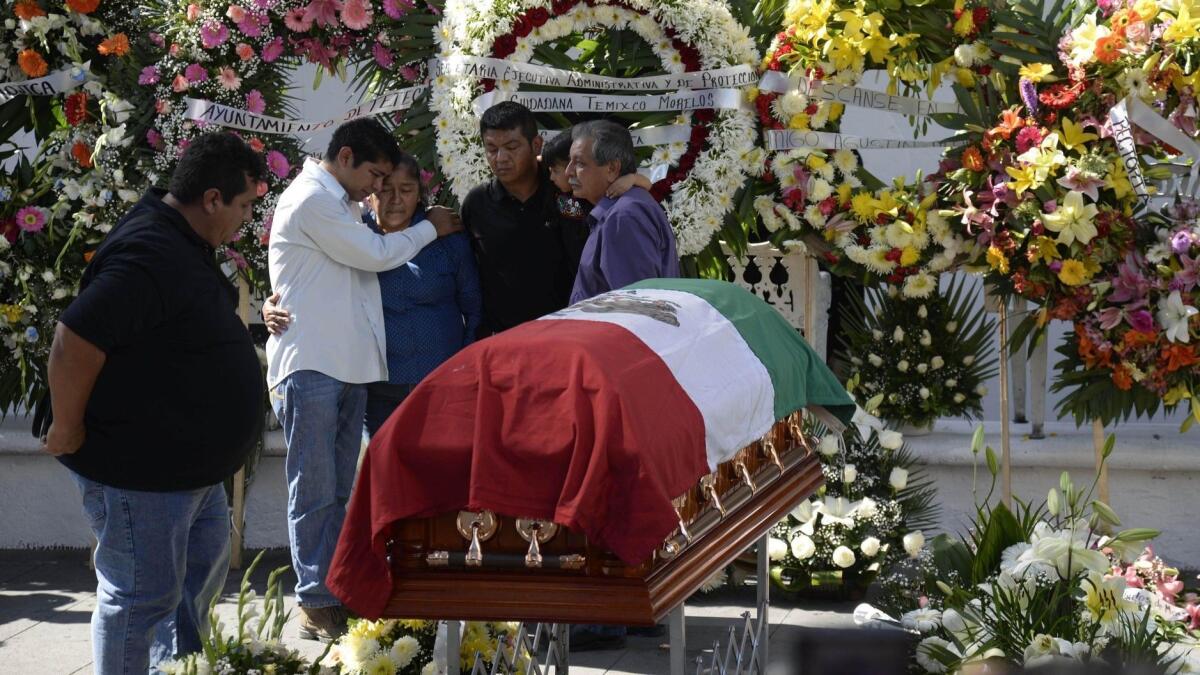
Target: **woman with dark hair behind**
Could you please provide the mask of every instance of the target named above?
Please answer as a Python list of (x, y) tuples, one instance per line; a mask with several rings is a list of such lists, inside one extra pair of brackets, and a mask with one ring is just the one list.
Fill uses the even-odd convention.
[[(481, 320), (481, 296), (477, 271), (467, 235), (462, 232), (434, 240), (405, 265), (378, 273), (385, 324), (388, 381), (368, 384), (365, 425), (369, 434), (373, 435), (418, 383), (430, 372), (452, 355), (473, 341)], [(425, 197), (419, 164), (411, 154), (402, 153), (380, 191), (366, 198), (370, 212), (363, 215), (367, 226), (383, 235), (398, 232), (424, 219)], [(286, 330), (290, 315), (269, 300), (262, 310), (268, 329), (277, 334)]]

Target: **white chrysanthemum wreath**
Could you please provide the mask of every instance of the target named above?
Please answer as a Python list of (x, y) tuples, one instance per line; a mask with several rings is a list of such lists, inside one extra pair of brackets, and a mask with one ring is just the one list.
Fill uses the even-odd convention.
[[(591, 6), (578, 0), (523, 0), (511, 1), (450, 0), (435, 35), (442, 56), (464, 55), (500, 58), (527, 63), (537, 46), (592, 27), (632, 30), (649, 44), (667, 72), (676, 73), (758, 63), (758, 55), (746, 29), (733, 18), (724, 4), (713, 0), (626, 0), (618, 2), (596, 0)], [(750, 176), (762, 172), (763, 154), (756, 142), (756, 120), (752, 110), (705, 110), (684, 114), (677, 123), (694, 125), (689, 141), (658, 147), (652, 161), (671, 166), (665, 178), (655, 183), (651, 192), (664, 206), (677, 237), (677, 249), (684, 256), (703, 250), (720, 230), (726, 216), (734, 206), (734, 196)], [(469, 74), (441, 73), (432, 84), (431, 107), (436, 115), (437, 150), (442, 170), (459, 199), (490, 176), (478, 134), (478, 118), (472, 109), (472, 100), (491, 87), (504, 91), (516, 90), (516, 83), (485, 81)]]

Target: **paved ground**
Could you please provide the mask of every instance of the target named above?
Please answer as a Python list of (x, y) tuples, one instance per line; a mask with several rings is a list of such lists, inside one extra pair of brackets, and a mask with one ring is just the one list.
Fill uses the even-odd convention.
[[(0, 673), (7, 675), (60, 675), (92, 672), (89, 633), (90, 616), (95, 604), (95, 580), (82, 551), (0, 551)], [(755, 597), (753, 588), (726, 589), (700, 597), (688, 605), (687, 626), (690, 658), (706, 653), (717, 638), (723, 641), (733, 620), (754, 607)], [(851, 628), (853, 604), (800, 606), (778, 601), (770, 608), (772, 662), (777, 664), (793, 653), (806, 627)], [(630, 638), (626, 649), (572, 654), (572, 674), (668, 673), (668, 650), (658, 644), (666, 639)], [(295, 618), (285, 628), (285, 642), (312, 659), (321, 653), (321, 644), (297, 638)], [(266, 589), (266, 571), (288, 563), (283, 551), (271, 551), (251, 582), (260, 595)], [(232, 617), (241, 573), (231, 572), (219, 610), (222, 616)]]

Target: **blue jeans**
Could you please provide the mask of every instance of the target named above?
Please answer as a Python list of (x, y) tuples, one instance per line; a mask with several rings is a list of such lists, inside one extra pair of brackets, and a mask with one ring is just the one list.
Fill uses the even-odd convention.
[(113, 488), (72, 473), (80, 488), (84, 512), (98, 543), (94, 560), (98, 584), (97, 601), (91, 624), (95, 673), (101, 675), (147, 673), (151, 664), (202, 650), (201, 640), (208, 632), (208, 608), (223, 586), (229, 566), (230, 548), (230, 523), (225, 490), (221, 484), (195, 490), (172, 492), (148, 492)]
[(287, 448), (286, 473), (288, 484), (288, 524), (292, 564), (297, 577), (296, 593), (299, 606), (310, 608), (330, 607), (340, 604), (324, 584), (341, 529), (354, 480), (362, 439), (367, 385), (345, 383), (315, 371), (305, 370), (293, 373), (277, 386), (272, 396), (274, 410), (281, 423)]

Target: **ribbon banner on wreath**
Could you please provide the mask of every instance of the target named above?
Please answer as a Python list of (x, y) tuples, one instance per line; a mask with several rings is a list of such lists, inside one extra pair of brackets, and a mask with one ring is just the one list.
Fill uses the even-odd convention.
[[(582, 2), (578, 0), (555, 0), (551, 4), (530, 0), (503, 3), (450, 0), (435, 34), (441, 50), (431, 91), (431, 108), (436, 116), (437, 149), (443, 173), (459, 199), (490, 175), (478, 136), (478, 113), (499, 100), (517, 100), (539, 114), (542, 126), (562, 125), (565, 117), (619, 115), (643, 145), (655, 147), (643, 164), (654, 169), (652, 193), (663, 205), (675, 231), (680, 255), (696, 254), (710, 245), (734, 205), (734, 197), (750, 176), (761, 172), (763, 153), (756, 143), (756, 125), (745, 94), (757, 83), (754, 68), (758, 58), (753, 41), (723, 3), (712, 0), (635, 0)], [(625, 31), (639, 37), (661, 63), (658, 74), (625, 78), (586, 71), (588, 57), (570, 60), (565, 56), (599, 32)], [(537, 52), (543, 62), (548, 49), (561, 61), (580, 64), (579, 71), (528, 63)], [(687, 137), (670, 132), (654, 129), (688, 129)], [(522, 90), (535, 85), (539, 91)]]

